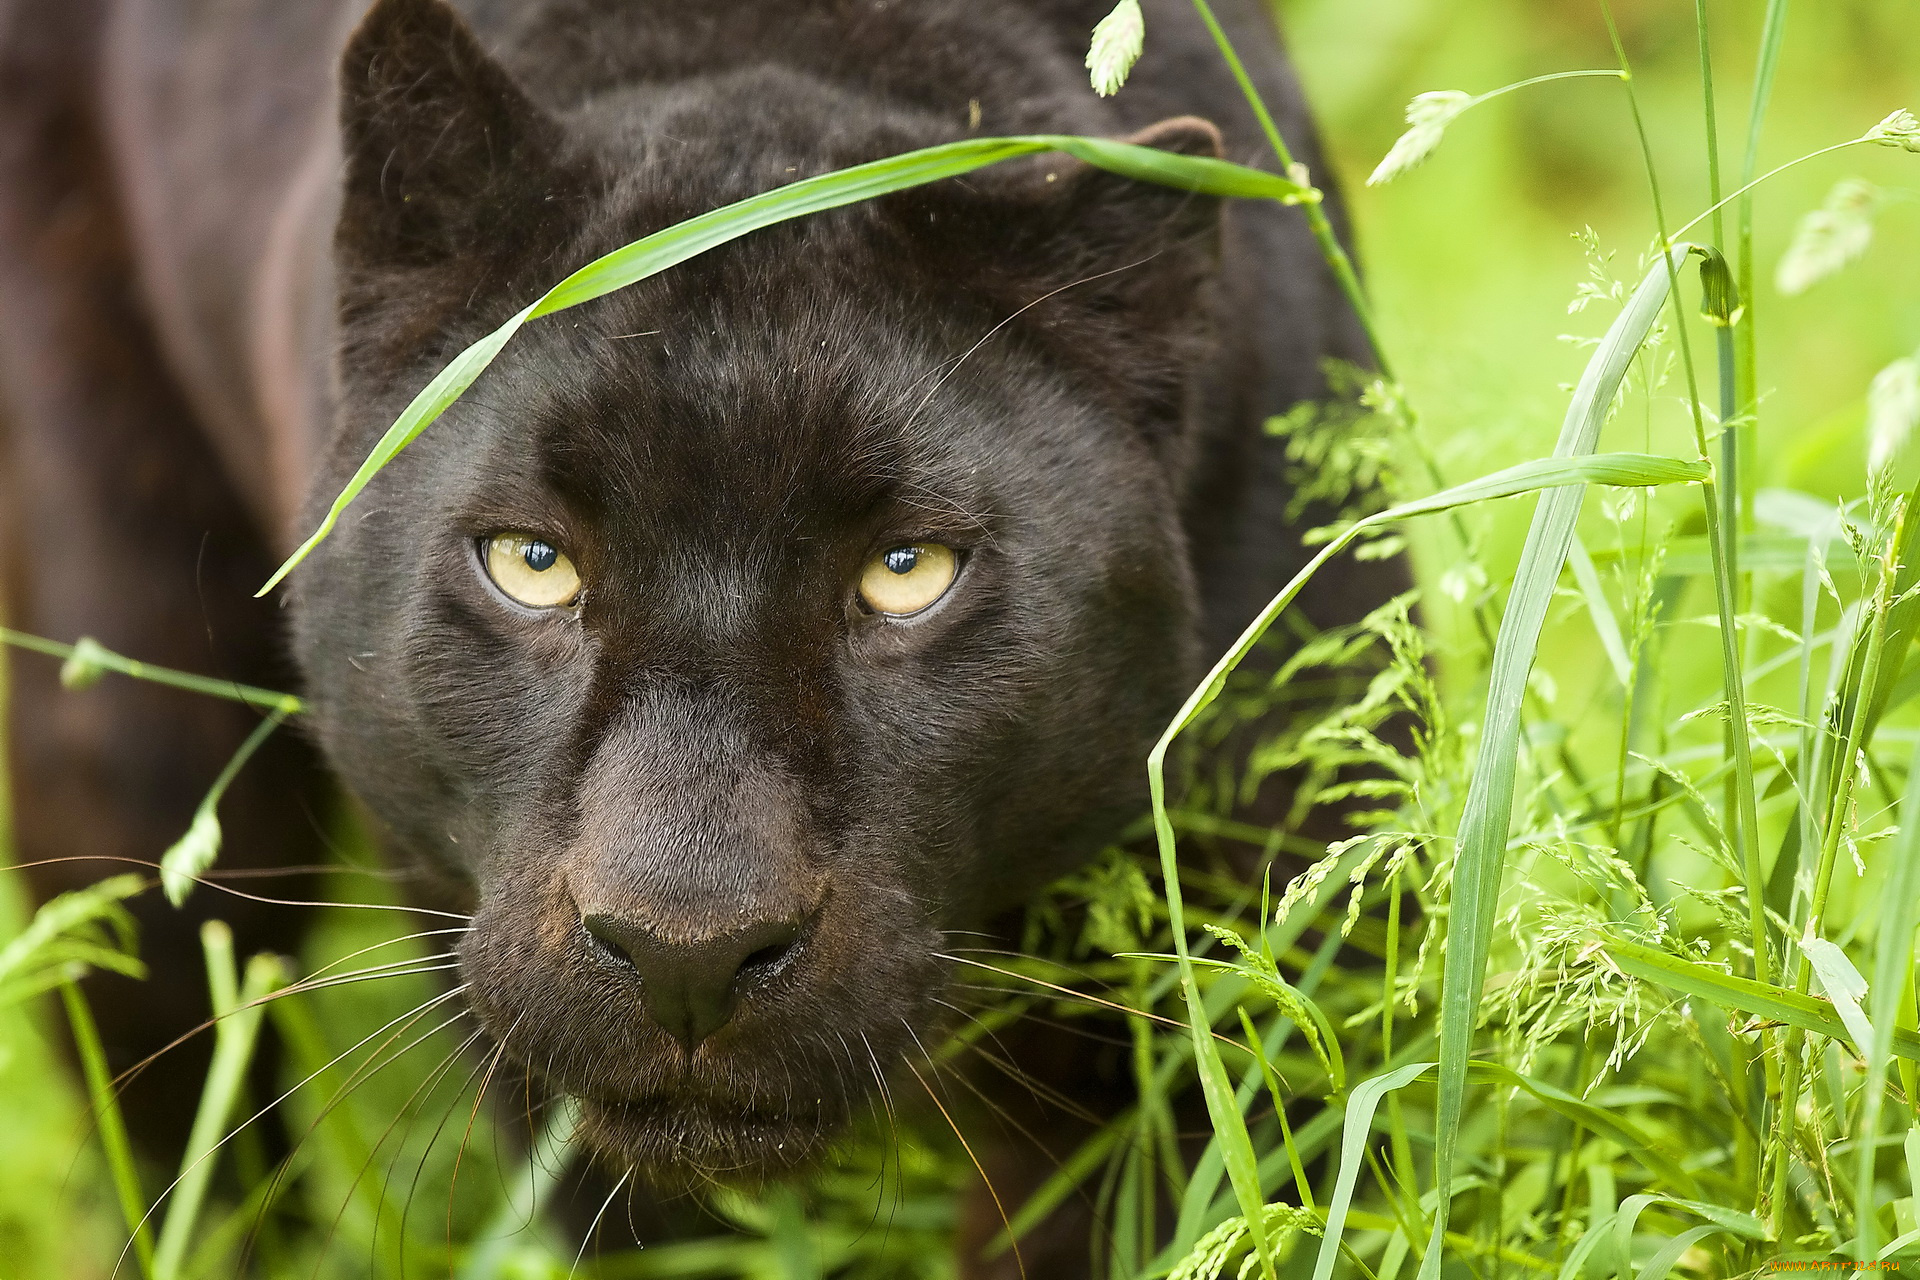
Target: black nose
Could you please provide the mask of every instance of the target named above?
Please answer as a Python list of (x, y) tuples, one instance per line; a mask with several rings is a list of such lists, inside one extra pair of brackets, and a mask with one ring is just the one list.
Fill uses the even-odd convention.
[(691, 942), (668, 940), (648, 926), (616, 914), (592, 913), (582, 916), (586, 931), (638, 974), (652, 1018), (681, 1041), (689, 1053), (730, 1019), (738, 990), (753, 979), (770, 975), (783, 967), (797, 951), (804, 930), (805, 920), (760, 921), (710, 938)]

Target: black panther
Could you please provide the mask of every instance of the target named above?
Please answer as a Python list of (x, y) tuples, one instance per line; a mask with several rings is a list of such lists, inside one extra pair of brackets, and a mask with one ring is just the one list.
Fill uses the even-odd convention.
[[(1368, 355), (1298, 209), (1210, 200), (1044, 156), (760, 231), (634, 287), (530, 326), (457, 405), (383, 472), (291, 582), (286, 613), (250, 593), (315, 520), (406, 401), (455, 353), (594, 255), (719, 205), (827, 170), (973, 134), (1087, 133), (1271, 167), (1275, 161), (1202, 23), (1183, 0), (1148, 0), (1146, 54), (1117, 98), (1094, 96), (1081, 61), (1107, 0), (376, 0), (0, 0), (0, 377), (6, 614), (12, 625), (261, 683), (295, 682), (312, 703), (308, 737), (275, 743), (225, 804), (229, 867), (318, 862), (326, 766), (364, 806), (424, 901), (474, 913), (458, 951), (471, 1006), (506, 1055), (582, 1101), (590, 1144), (659, 1181), (772, 1178), (812, 1161), (937, 1018), (955, 931), (984, 929), (1099, 847), (1144, 806), (1144, 753), (1198, 674), (1303, 560), (1271, 415), (1324, 392), (1323, 362)], [(20, 857), (157, 855), (250, 723), (244, 711), (119, 682), (63, 696), (44, 667), (17, 663), (12, 724)], [(245, 947), (288, 947), (291, 916), (197, 894), (188, 912), (146, 911), (152, 982), (100, 995), (117, 1066), (150, 1053), (200, 1016), (193, 912), (229, 916)], [(1257, 0), (1218, 0), (1220, 16), (1312, 179), (1328, 186), (1301, 95)], [(197, 1062), (186, 1052), (142, 1078), (141, 1136), (175, 1142)], [(1316, 622), (1350, 621), (1395, 589), (1395, 567), (1354, 565), (1304, 601)], [(100, 873), (107, 864), (59, 863), (34, 872), (42, 894)], [(1085, 1266), (1083, 1234), (1048, 1273)]]

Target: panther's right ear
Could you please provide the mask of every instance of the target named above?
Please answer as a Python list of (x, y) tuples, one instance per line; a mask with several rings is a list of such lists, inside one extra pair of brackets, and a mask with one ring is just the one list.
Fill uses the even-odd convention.
[(335, 242), (345, 265), (380, 269), (430, 266), (516, 240), (523, 241), (528, 220), (551, 215), (550, 199), (563, 180), (556, 159), (562, 130), (481, 47), (473, 32), (445, 0), (377, 0), (348, 41), (340, 67), (340, 116), (345, 164), (344, 196)]

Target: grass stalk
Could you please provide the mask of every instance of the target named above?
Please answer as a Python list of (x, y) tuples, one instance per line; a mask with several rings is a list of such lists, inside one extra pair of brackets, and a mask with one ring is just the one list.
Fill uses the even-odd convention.
[(220, 1145), (237, 1106), (257, 1042), (265, 997), (285, 981), (284, 967), (277, 957), (261, 953), (250, 960), (243, 980), (236, 980), (231, 931), (222, 921), (208, 921), (201, 930), (216, 1026), (214, 1053), (154, 1255), (154, 1280), (177, 1280), (202, 1209)]
[[(1741, 293), (1748, 306), (1746, 322), (1738, 334), (1737, 370), (1743, 441), (1750, 456), (1757, 433), (1758, 404), (1757, 385), (1757, 331), (1754, 310), (1756, 299), (1753, 244), (1753, 193), (1762, 129), (1783, 44), (1789, 0), (1767, 0), (1750, 100), (1745, 151), (1741, 172), (1742, 191), (1736, 209), (1737, 277)], [(1752, 491), (1743, 494), (1743, 507), (1752, 511)]]
[[(1722, 526), (1717, 476), (1702, 486), (1702, 505), (1712, 563), (1717, 619), (1720, 631), (1723, 686), (1727, 702), (1737, 807), (1733, 816), (1734, 838), (1749, 900), (1749, 942), (1756, 979), (1769, 981), (1773, 972), (1764, 911), (1764, 879), (1758, 845), (1757, 807), (1735, 599), (1737, 590), (1728, 556), (1728, 532)], [(1602, 11), (1625, 78), (1629, 106), (1644, 161), (1660, 244), (1671, 246), (1676, 242), (1667, 232), (1657, 168), (1632, 78), (1630, 62), (1609, 5), (1602, 0)], [(1681, 303), (1674, 253), (1662, 255), (1669, 274), (1676, 335), (1681, 354), (1696, 448), (1702, 459), (1710, 456), (1684, 308)], [(1731, 323), (1731, 314), (1716, 318)]]
[[(1837, 777), (1832, 803), (1828, 812), (1804, 930), (1806, 938), (1822, 938), (1826, 908), (1840, 848), (1849, 827), (1859, 772), (1858, 762), (1871, 709), (1869, 693), (1876, 683), (1886, 635), (1889, 598), (1897, 566), (1894, 551), (1901, 541), (1897, 528), (1880, 556), (1881, 570), (1869, 608), (1871, 615), (1865, 658), (1844, 744), (1835, 761)], [(1797, 1029), (1787, 1035), (1780, 1111), (1770, 1152), (1773, 1202), (1777, 1221), (1787, 1210), (1792, 1136), (1804, 1074), (1801, 1046), (1804, 1033)], [(1812, 964), (1803, 951), (1796, 967), (1793, 990), (1803, 996), (1811, 986)]]
[(0, 626), (0, 643), (63, 660), (62, 679), (69, 687), (86, 687), (105, 673), (113, 673), (190, 692), (240, 702), (285, 715), (299, 714), (305, 709), (302, 701), (293, 695), (158, 666), (122, 656), (86, 636), (70, 645)]
[[(1398, 382), (1353, 263), (1326, 216), (1322, 201), (1317, 198), (1301, 202), (1310, 230), (1338, 285), (1366, 335), (1379, 371), (1391, 382)], [(1299, 165), (1229, 38), (1221, 27), (1207, 0), (1193, 0), (1194, 7), (1201, 17), (1258, 122), (1285, 175), (1302, 187), (1311, 186), (1311, 176)]]
[(154, 1246), (146, 1225), (145, 1203), (124, 1120), (96, 1023), (74, 976), (69, 976), (59, 987), (83, 1073), (102, 1146), (119, 1205), (130, 1232), (132, 1247), (142, 1275), (151, 1279), (155, 1274)]
[(1857, 1150), (1854, 1174), (1855, 1261), (1865, 1262), (1877, 1257), (1879, 1201), (1875, 1171), (1894, 1029), (1908, 1000), (1907, 991), (1912, 979), (1915, 929), (1920, 925), (1920, 749), (1918, 745), (1909, 763), (1906, 785), (1898, 816), (1899, 831), (1887, 880), (1882, 889), (1869, 1008), (1872, 1044), (1862, 1047), (1867, 1057), (1860, 1116), (1854, 1136)]

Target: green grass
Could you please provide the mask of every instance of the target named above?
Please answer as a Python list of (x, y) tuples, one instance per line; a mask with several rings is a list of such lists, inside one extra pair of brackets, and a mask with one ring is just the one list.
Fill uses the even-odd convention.
[[(1705, 57), (1693, 6), (1286, 0), (1292, 43), (1355, 213), (1369, 320), (1391, 378), (1348, 372), (1366, 407), (1279, 423), (1318, 491), (1349, 507), (1338, 539), (1377, 555), (1409, 546), (1422, 588), (1256, 681), (1228, 669), (1288, 614), (1283, 597), (1190, 701), (1152, 758), (1157, 849), (1114, 850), (1035, 905), (1028, 958), (965, 961), (981, 1018), (918, 1066), (939, 1101), (855, 1136), (835, 1166), (796, 1189), (713, 1197), (715, 1236), (626, 1255), (589, 1251), (576, 1273), (591, 1276), (948, 1276), (955, 1193), (971, 1172), (959, 1132), (993, 1122), (940, 1083), (1000, 1020), (1030, 1013), (1103, 1023), (1132, 1042), (1142, 1102), (1075, 1151), (1029, 1205), (1005, 1205), (1015, 1237), (1070, 1194), (1090, 1197), (1107, 1227), (1090, 1245), (1111, 1277), (1507, 1275), (1740, 1275), (1778, 1259), (1920, 1258), (1920, 1054), (1912, 949), (1920, 912), (1920, 724), (1906, 670), (1920, 615), (1920, 463), (1869, 447), (1870, 383), (1920, 346), (1920, 154), (1862, 142), (1785, 169), (1744, 200), (1695, 218), (1758, 173), (1853, 138), (1920, 97), (1920, 20), (1906, 0), (1704, 5), (1712, 56)], [(551, 1144), (531, 1160), (474, 1099), (494, 1073), (467, 1020), (434, 1000), (444, 947), (388, 910), (329, 910), (266, 1013), (290, 1048), (283, 1123), (302, 1140), (285, 1171), (268, 1171), (257, 1138), (212, 1139), (272, 1099), (239, 1096), (255, 1008), (222, 1031), (181, 1193), (157, 1197), (178, 1171), (137, 1169), (48, 1047), (84, 1010), (61, 984), (77, 964), (129, 965), (111, 894), (66, 904), (71, 927), (27, 932), (22, 904), (0, 895), (0, 936), (44, 941), (0, 962), (0, 1277), (232, 1274), (244, 1249), (258, 1275), (565, 1276), (575, 1257), (538, 1209), (564, 1154), (565, 1115), (536, 1120)], [(1315, 847), (1294, 831), (1242, 831), (1210, 745), (1276, 706), (1300, 708), (1249, 768), (1303, 773), (1310, 796), (1351, 810), (1352, 838)], [(1772, 280), (1800, 220), (1849, 176), (1885, 191), (1865, 258), (1789, 297)], [(1217, 874), (1222, 835), (1287, 849), (1297, 877), (1252, 887)], [(1745, 309), (1701, 317), (1701, 257), (1657, 251), (1664, 236), (1720, 245)], [(1426, 161), (1367, 188), (1411, 98), (1438, 89), (1460, 94), (1424, 100)], [(691, 225), (599, 267), (611, 289), (698, 241)], [(991, 162), (991, 146), (881, 165), (869, 180), (905, 182), (913, 165)], [(237, 961), (208, 947), (217, 1004), (244, 1008)], [(458, 392), (456, 373), (395, 428), (396, 448)], [(1193, 1105), (1211, 1117), (1212, 1139), (1196, 1158), (1175, 1139)], [(155, 1204), (148, 1246), (129, 1249), (125, 1205)], [(1757, 73), (1772, 83), (1758, 144), (1746, 134)], [(342, 876), (341, 898), (380, 907), (381, 881)], [(74, 684), (126, 665), (91, 652), (69, 664)], [(1901, 416), (1893, 375), (1880, 385), (1880, 433)], [(801, 183), (751, 217), (795, 216)], [(249, 992), (282, 981), (264, 961), (247, 967)]]

